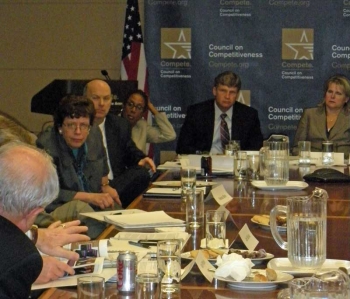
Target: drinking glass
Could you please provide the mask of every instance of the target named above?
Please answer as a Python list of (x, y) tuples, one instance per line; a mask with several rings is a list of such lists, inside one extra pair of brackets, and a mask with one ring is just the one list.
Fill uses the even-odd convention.
[(332, 141), (326, 141), (322, 143), (322, 164), (326, 166), (329, 166), (334, 164), (334, 145)]
[(104, 299), (105, 297), (105, 280), (103, 277), (97, 276), (85, 276), (81, 277), (77, 277), (77, 287), (78, 299)]
[(198, 190), (198, 189), (193, 192), (192, 190), (188, 190), (187, 192), (186, 205), (186, 222), (189, 228), (198, 228), (203, 226), (204, 224), (204, 194), (203, 190)]
[(136, 275), (135, 281), (136, 285), (135, 290), (136, 298), (139, 299), (159, 299), (160, 297), (159, 277), (157, 274), (151, 273), (144, 273)]
[(297, 299), (321, 299), (325, 298), (332, 299), (342, 299), (349, 298), (350, 289), (349, 288), (349, 276), (340, 270), (330, 270), (326, 271), (317, 271), (312, 277), (302, 278), (296, 278), (289, 282), (289, 290), (290, 298)]
[(183, 168), (182, 168), (180, 172), (181, 180), (181, 188), (182, 188), (181, 192), (181, 196), (183, 201), (186, 201), (187, 193), (188, 190), (194, 191), (196, 186), (196, 170), (195, 168), (185, 167)]
[(236, 166), (235, 177), (239, 180), (245, 179), (247, 174), (247, 152), (241, 151), (237, 151), (236, 154)]
[(181, 244), (179, 240), (163, 240), (157, 242), (157, 258), (158, 270), (161, 277), (161, 291), (164, 293), (175, 293), (179, 290), (180, 286), (181, 274), (181, 257), (180, 253), (181, 249)]
[(300, 141), (298, 142), (299, 158), (299, 165), (302, 166), (309, 166), (311, 161), (311, 142), (309, 141)]
[(259, 179), (258, 168), (259, 170), (259, 155), (248, 155), (249, 167), (250, 168), (252, 172), (251, 175), (251, 179), (254, 180)]
[(209, 248), (225, 248), (226, 238), (226, 224), (225, 211), (209, 210), (206, 213), (206, 247)]

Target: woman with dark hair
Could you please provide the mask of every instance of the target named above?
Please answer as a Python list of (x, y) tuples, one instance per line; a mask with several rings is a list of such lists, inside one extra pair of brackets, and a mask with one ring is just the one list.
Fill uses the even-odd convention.
[[(100, 130), (98, 127), (93, 125), (95, 110), (92, 101), (82, 96), (69, 96), (62, 99), (54, 116), (54, 128), (50, 131), (46, 131), (39, 136), (37, 142), (37, 146), (46, 150), (52, 157), (57, 169), (60, 183), (60, 190), (58, 198), (46, 207), (46, 211), (55, 218), (65, 222), (73, 219), (67, 219), (67, 203), (78, 200), (80, 204), (78, 207), (85, 211), (103, 210), (109, 208), (120, 208), (121, 203), (117, 191), (109, 185), (108, 176), (109, 168)], [(91, 227), (89, 227), (89, 235), (94, 238), (100, 231), (92, 236)], [(75, 220), (81, 211), (76, 211)], [(77, 205), (72, 205), (76, 210)]]
[(319, 152), (322, 151), (322, 141), (334, 141), (334, 151), (345, 153), (345, 158), (348, 158), (350, 150), (350, 111), (348, 102), (350, 97), (350, 83), (348, 78), (343, 75), (336, 75), (329, 78), (324, 84), (324, 97), (322, 102), (317, 107), (305, 109), (299, 122), (294, 140), (293, 150), (293, 154), (298, 155), (298, 141), (311, 141), (311, 151)]
[[(146, 155), (146, 143), (161, 143), (171, 141), (177, 137), (174, 129), (164, 112), (160, 113), (149, 100), (148, 96), (141, 90), (136, 90), (129, 94), (129, 95), (123, 103), (122, 117), (128, 120), (132, 128), (132, 138), (138, 148), (142, 150)], [(154, 115), (155, 126), (150, 125), (144, 118), (143, 120), (144, 113), (148, 110)]]

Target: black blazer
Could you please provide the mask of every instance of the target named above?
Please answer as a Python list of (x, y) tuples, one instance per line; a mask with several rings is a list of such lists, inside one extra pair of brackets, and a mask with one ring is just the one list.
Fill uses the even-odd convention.
[[(214, 120), (215, 116), (214, 99), (188, 106), (187, 114), (178, 139), (176, 152), (179, 154), (194, 154), (198, 151), (205, 152), (209, 152), (211, 148), (214, 131)], [(258, 150), (262, 147), (263, 139), (260, 127), (260, 123), (257, 110), (238, 102), (234, 102), (233, 109), (231, 133), (231, 140), (240, 140), (242, 150)]]
[(135, 166), (141, 159), (145, 158), (145, 154), (140, 150), (136, 146), (134, 142), (131, 138), (131, 127), (127, 120), (119, 116), (108, 114), (106, 117), (105, 126), (105, 130), (108, 150), (108, 154), (110, 162), (114, 177), (118, 176), (125, 171), (125, 169), (131, 166)]

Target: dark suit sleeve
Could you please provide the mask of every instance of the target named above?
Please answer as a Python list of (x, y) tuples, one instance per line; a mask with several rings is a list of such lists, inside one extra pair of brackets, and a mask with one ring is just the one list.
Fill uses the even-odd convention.
[(263, 136), (261, 130), (259, 117), (258, 119), (258, 113), (254, 108), (252, 115), (252, 119), (251, 117), (252, 122), (251, 129), (249, 133), (249, 137), (247, 147), (248, 150), (260, 150), (263, 144)]
[(194, 109), (190, 106), (187, 111), (187, 114), (184, 122), (181, 128), (177, 144), (177, 148), (176, 149), (177, 154), (195, 154), (197, 149), (196, 143), (195, 142), (196, 138), (197, 128), (196, 130), (197, 125), (196, 123), (197, 121)]

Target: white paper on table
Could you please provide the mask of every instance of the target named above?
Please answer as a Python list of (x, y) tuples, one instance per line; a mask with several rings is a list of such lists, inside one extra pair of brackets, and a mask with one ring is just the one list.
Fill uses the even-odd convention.
[(133, 214), (138, 213), (145, 213), (147, 212), (142, 210), (136, 209), (132, 209), (128, 210), (116, 210), (108, 211), (94, 212), (84, 213), (80, 213), (80, 215), (88, 217), (93, 218), (100, 221), (105, 221), (105, 216), (118, 214), (123, 215)]
[[(76, 286), (77, 284), (77, 278), (80, 277), (87, 276), (91, 276), (91, 273), (87, 274), (83, 274), (63, 277), (54, 281), (44, 284), (33, 284), (31, 288), (33, 290), (62, 287), (71, 286)], [(105, 278), (105, 281), (109, 280), (110, 278), (116, 274), (116, 269), (114, 268), (104, 268), (101, 273), (97, 275)]]
[(232, 200), (232, 196), (229, 194), (227, 192), (222, 184), (221, 184), (217, 186), (213, 188), (212, 188), (210, 192), (219, 205), (221, 206), (226, 204)]
[(214, 277), (214, 272), (209, 271), (209, 269), (213, 269), (214, 268), (212, 264), (205, 258), (201, 250), (200, 250), (197, 255), (195, 259), (195, 261), (198, 267), (201, 272), (209, 282), (213, 282), (212, 281)]
[(181, 270), (181, 280), (185, 278), (193, 267), (195, 263), (195, 259), (192, 259), (192, 260), (185, 268)]
[(155, 246), (150, 246), (150, 248), (146, 248), (130, 244), (129, 245), (129, 240), (120, 240), (111, 238), (109, 241), (110, 242), (110, 246), (108, 247), (109, 255), (111, 254), (109, 253), (114, 253), (124, 251), (131, 251), (137, 253), (145, 253), (146, 256), (147, 252), (155, 252), (157, 251), (157, 247)]
[(249, 229), (247, 224), (245, 224), (239, 232), (239, 234), (244, 244), (248, 249), (253, 251), (255, 249), (259, 242), (254, 236)]
[(139, 213), (135, 214), (125, 215), (113, 215), (105, 216), (105, 221), (107, 222), (123, 228), (145, 228), (161, 226), (179, 226), (184, 225), (185, 221), (178, 219), (173, 218), (168, 215), (163, 211), (156, 211), (152, 212), (143, 213), (140, 217)]
[[(322, 152), (310, 152), (310, 163), (315, 165), (318, 166), (323, 166), (322, 161)], [(346, 165), (344, 159), (344, 153), (342, 153), (334, 152), (334, 161), (333, 165), (345, 166)], [(298, 164), (299, 162), (298, 157), (295, 158), (297, 159), (290, 159), (290, 164)]]
[(165, 163), (158, 166), (157, 165), (157, 169), (161, 170), (174, 169), (180, 169), (181, 167), (181, 166), (180, 162), (174, 161), (169, 161), (165, 162)]

